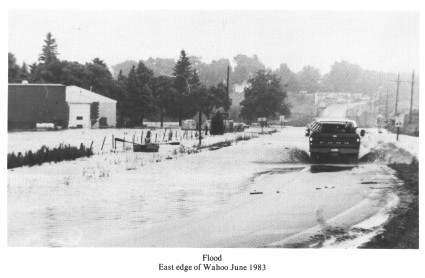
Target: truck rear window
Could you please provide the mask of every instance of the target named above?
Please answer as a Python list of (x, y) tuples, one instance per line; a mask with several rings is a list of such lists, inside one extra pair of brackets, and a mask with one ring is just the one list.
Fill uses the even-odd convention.
[(343, 134), (341, 133), (348, 134), (354, 134), (356, 133), (355, 130), (352, 125), (340, 124), (322, 124), (322, 129), (320, 133), (326, 133)]

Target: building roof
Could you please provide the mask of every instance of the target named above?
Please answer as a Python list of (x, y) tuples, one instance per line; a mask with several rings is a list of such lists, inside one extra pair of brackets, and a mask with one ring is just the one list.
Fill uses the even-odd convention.
[(66, 89), (66, 101), (70, 103), (91, 103), (95, 102), (104, 103), (116, 103), (117, 101), (101, 95), (77, 86), (67, 86)]
[(66, 86), (62, 84), (45, 84), (33, 83), (29, 84), (17, 83), (10, 83), (7, 85), (12, 86), (20, 86), (24, 87), (39, 86), (45, 86), (43, 87), (52, 86)]

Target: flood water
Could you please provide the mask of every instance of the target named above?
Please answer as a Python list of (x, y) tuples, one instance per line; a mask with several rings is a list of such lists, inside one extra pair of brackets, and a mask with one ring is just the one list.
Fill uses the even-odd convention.
[[(142, 181), (143, 169), (130, 170), (124, 181), (111, 178), (102, 181), (86, 179), (77, 180), (64, 174), (52, 174), (48, 184), (44, 178), (37, 177), (31, 168), (20, 170), (19, 176), (23, 179), (18, 183), (9, 178), (8, 191), (8, 241), (10, 246), (47, 246), (52, 247), (73, 246), (175, 246), (176, 238), (168, 239), (169, 234), (175, 234), (180, 240), (176, 246), (191, 247), (219, 247), (264, 245), (263, 241), (257, 241), (248, 236), (237, 236), (244, 242), (235, 240), (235, 232), (245, 231), (247, 235), (272, 229), (292, 231), (304, 229), (316, 224), (316, 209), (325, 207), (324, 215), (331, 217), (347, 209), (368, 196), (371, 189), (367, 182), (374, 182), (375, 189), (384, 183), (381, 179), (376, 182), (377, 174), (386, 174), (380, 167), (369, 168), (363, 165), (358, 167), (313, 165), (284, 165), (278, 167), (274, 165), (262, 165), (263, 169), (238, 182), (224, 183), (218, 178), (212, 180), (211, 175), (197, 176), (195, 183), (190, 175), (164, 174), (159, 172)], [(209, 228), (215, 236), (209, 239), (195, 231)], [(283, 235), (269, 230), (265, 238), (276, 240)], [(64, 164), (52, 167), (52, 171), (62, 169)], [(68, 167), (74, 166), (71, 162), (66, 162)], [(275, 202), (280, 202), (275, 206), (269, 206)], [(233, 220), (232, 227), (227, 225)]]

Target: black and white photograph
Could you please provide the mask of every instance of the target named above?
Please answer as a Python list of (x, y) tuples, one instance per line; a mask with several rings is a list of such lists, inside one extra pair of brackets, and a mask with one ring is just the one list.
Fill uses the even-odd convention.
[[(77, 6), (73, 8), (9, 8), (8, 13), (8, 84), (3, 123), (7, 142), (7, 178), (4, 183), (7, 198), (7, 248), (13, 250), (73, 249), (126, 248), (157, 251), (165, 248), (199, 250), (193, 264), (181, 269), (203, 275), (201, 271), (267, 272), (269, 265), (260, 262), (261, 256), (241, 264), (233, 263), (218, 251), (262, 249), (262, 255), (284, 249), (287, 256), (299, 249), (343, 249), (342, 255), (349, 249), (419, 249), (419, 175), (420, 11), (412, 9), (387, 10), (281, 9), (195, 9), (144, 8), (87, 9)], [(168, 264), (159, 261), (152, 267), (158, 271), (176, 271), (181, 263), (178, 259)]]

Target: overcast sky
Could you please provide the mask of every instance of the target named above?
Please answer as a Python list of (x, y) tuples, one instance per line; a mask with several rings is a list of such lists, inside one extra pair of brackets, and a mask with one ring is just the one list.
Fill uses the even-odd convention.
[(256, 54), (267, 67), (275, 69), (282, 63), (286, 63), (292, 71), (300, 71), (304, 65), (311, 65), (320, 69), (321, 73), (326, 73), (335, 61), (345, 60), (357, 64), (366, 69), (394, 72), (409, 72), (419, 69), (419, 12), (331, 12), (317, 11), (313, 12), (267, 11), (158, 11), (110, 10), (106, 11), (84, 10), (10, 10), (9, 15), (9, 51), (15, 54), (19, 63), (25, 62), (29, 64), (37, 61), (46, 33), (50, 31), (57, 40), (60, 59), (85, 63), (98, 56), (110, 66), (128, 59), (137, 60), (156, 57), (177, 59), (182, 48), (190, 55), (201, 56), (205, 62), (221, 58), (231, 58), (241, 53), (249, 56)]

